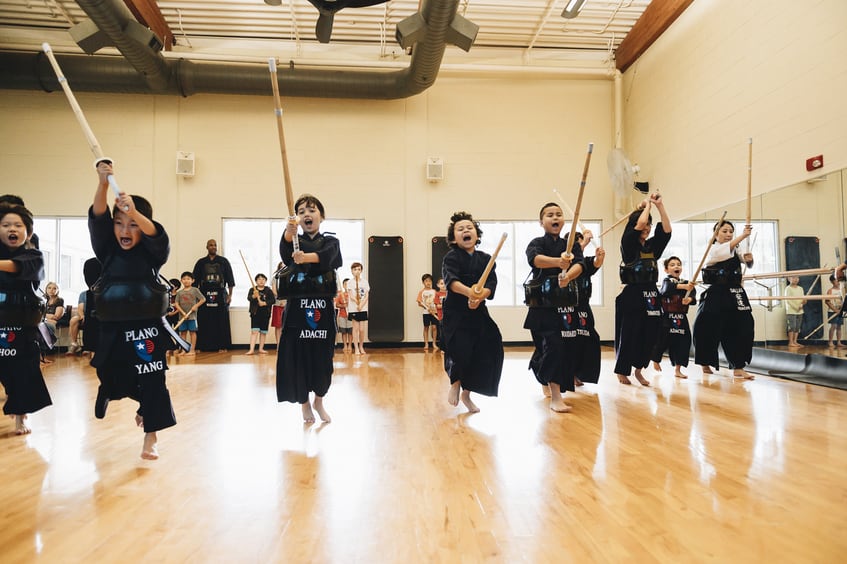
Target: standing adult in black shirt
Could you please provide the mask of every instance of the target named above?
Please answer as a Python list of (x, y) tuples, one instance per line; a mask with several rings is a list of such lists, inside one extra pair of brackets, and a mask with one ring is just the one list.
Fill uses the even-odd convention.
[(194, 283), (200, 290), (206, 299), (205, 303), (197, 312), (198, 329), (197, 344), (197, 349), (201, 351), (224, 351), (232, 346), (229, 313), (229, 307), (235, 282), (231, 265), (226, 258), (217, 254), (217, 241), (211, 238), (206, 245), (208, 254), (197, 261), (193, 270)]

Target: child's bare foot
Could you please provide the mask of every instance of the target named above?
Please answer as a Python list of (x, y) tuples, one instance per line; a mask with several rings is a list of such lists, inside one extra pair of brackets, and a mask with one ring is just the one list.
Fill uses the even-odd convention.
[(661, 366), (659, 362), (654, 361), (652, 364), (654, 370), (658, 372), (661, 372), (662, 370)]
[(557, 398), (551, 398), (550, 409), (558, 413), (567, 413), (572, 411), (571, 406), (565, 404), (561, 396)]
[(470, 413), (476, 413), (480, 411), (480, 410), (474, 403), (471, 399), (469, 390), (463, 390), (461, 394), (461, 399), (463, 403), (466, 407)]
[(141, 453), (141, 458), (147, 460), (157, 460), (159, 456), (157, 449), (157, 437), (155, 431), (150, 433), (145, 433), (142, 452)]
[(310, 424), (315, 422), (315, 417), (311, 406), (308, 401), (301, 404), (301, 409), (304, 423)]
[(701, 365), (701, 369), (703, 374), (713, 374), (713, 372), (710, 366), (706, 365)]
[(575, 377), (574, 378), (574, 383), (575, 387), (579, 387), (584, 386), (584, 384), (579, 378)]
[(247, 350), (249, 351), (244, 354), (246, 355), (252, 355), (254, 354), (253, 350)]
[(138, 414), (136, 414), (135, 417), (135, 422), (138, 427), (143, 427), (143, 417)]
[(460, 389), (461, 382), (457, 381), (452, 383), (450, 388), (448, 392), (448, 403), (454, 407), (458, 405)]
[(27, 414), (21, 415), (15, 415), (15, 435), (22, 435), (31, 433), (31, 429), (24, 423), (27, 418)]
[(738, 378), (740, 378), (748, 380), (752, 380), (755, 378), (754, 375), (749, 373), (742, 369), (735, 369), (733, 372), (733, 377)]
[(631, 385), (631, 383), (628, 376), (619, 374), (616, 374), (617, 377), (619, 381), (619, 383), (626, 385)]
[(314, 408), (317, 412), (322, 422), (328, 423), (332, 421), (329, 415), (326, 411), (323, 406), (323, 398), (316, 396), (314, 402)]
[(266, 355), (269, 353), (266, 350), (262, 349), (260, 351), (259, 349), (259, 354), (262, 355)]
[(548, 385), (542, 385), (542, 391), (545, 398), (547, 398), (551, 397), (551, 394), (550, 389)]
[(682, 379), (687, 379), (687, 375), (684, 374), (681, 370), (682, 369), (679, 369), (675, 371), (675, 377)]
[(636, 369), (635, 372), (635, 376), (636, 380), (643, 386), (648, 387), (650, 386), (649, 380), (648, 382), (643, 376), (641, 372), (641, 369)]

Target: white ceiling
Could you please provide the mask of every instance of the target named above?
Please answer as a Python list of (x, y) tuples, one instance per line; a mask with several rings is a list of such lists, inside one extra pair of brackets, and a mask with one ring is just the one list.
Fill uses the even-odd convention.
[[(176, 56), (230, 60), (266, 59), (268, 55), (300, 61), (327, 59), (356, 66), (375, 66), (406, 63), (404, 52), (394, 38), (397, 23), (418, 10), (420, 0), (393, 0), (372, 7), (346, 8), (336, 13), (331, 43), (318, 44), (314, 30), (318, 12), (307, 0), (283, 0), (280, 6), (269, 6), (262, 0), (158, 0), (158, 5), (176, 40), (170, 56)], [(560, 14), (569, 0), (459, 0), (458, 13), (479, 26), (476, 42), (468, 53), (451, 46), (445, 54), (445, 61), (495, 67), (577, 65), (610, 66), (612, 54), (649, 4), (651, 0), (587, 0), (581, 13), (574, 19), (563, 19)], [(86, 19), (85, 13), (72, 0), (0, 0), (0, 51), (19, 50), (38, 50), (42, 42), (49, 41), (55, 51), (70, 53), (81, 52), (68, 35), (67, 28)]]

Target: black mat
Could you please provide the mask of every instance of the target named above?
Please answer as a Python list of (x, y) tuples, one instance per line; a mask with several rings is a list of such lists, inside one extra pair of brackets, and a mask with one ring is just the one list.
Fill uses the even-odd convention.
[(753, 355), (749, 368), (754, 371), (759, 371), (777, 377), (817, 385), (847, 390), (847, 359), (813, 353), (804, 355), (792, 352), (758, 348), (754, 348)]

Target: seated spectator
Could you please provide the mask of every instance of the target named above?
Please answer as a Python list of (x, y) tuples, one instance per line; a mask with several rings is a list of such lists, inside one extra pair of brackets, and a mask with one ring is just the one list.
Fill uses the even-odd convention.
[(51, 364), (52, 360), (48, 359), (46, 356), (47, 351), (51, 349), (57, 340), (57, 324), (62, 318), (65, 312), (64, 301), (59, 295), (59, 286), (54, 282), (48, 282), (45, 288), (45, 294), (47, 299), (46, 308), (46, 312), (43, 321), (44, 325), (47, 329), (47, 333), (43, 335), (40, 343), (42, 359), (43, 364)]

